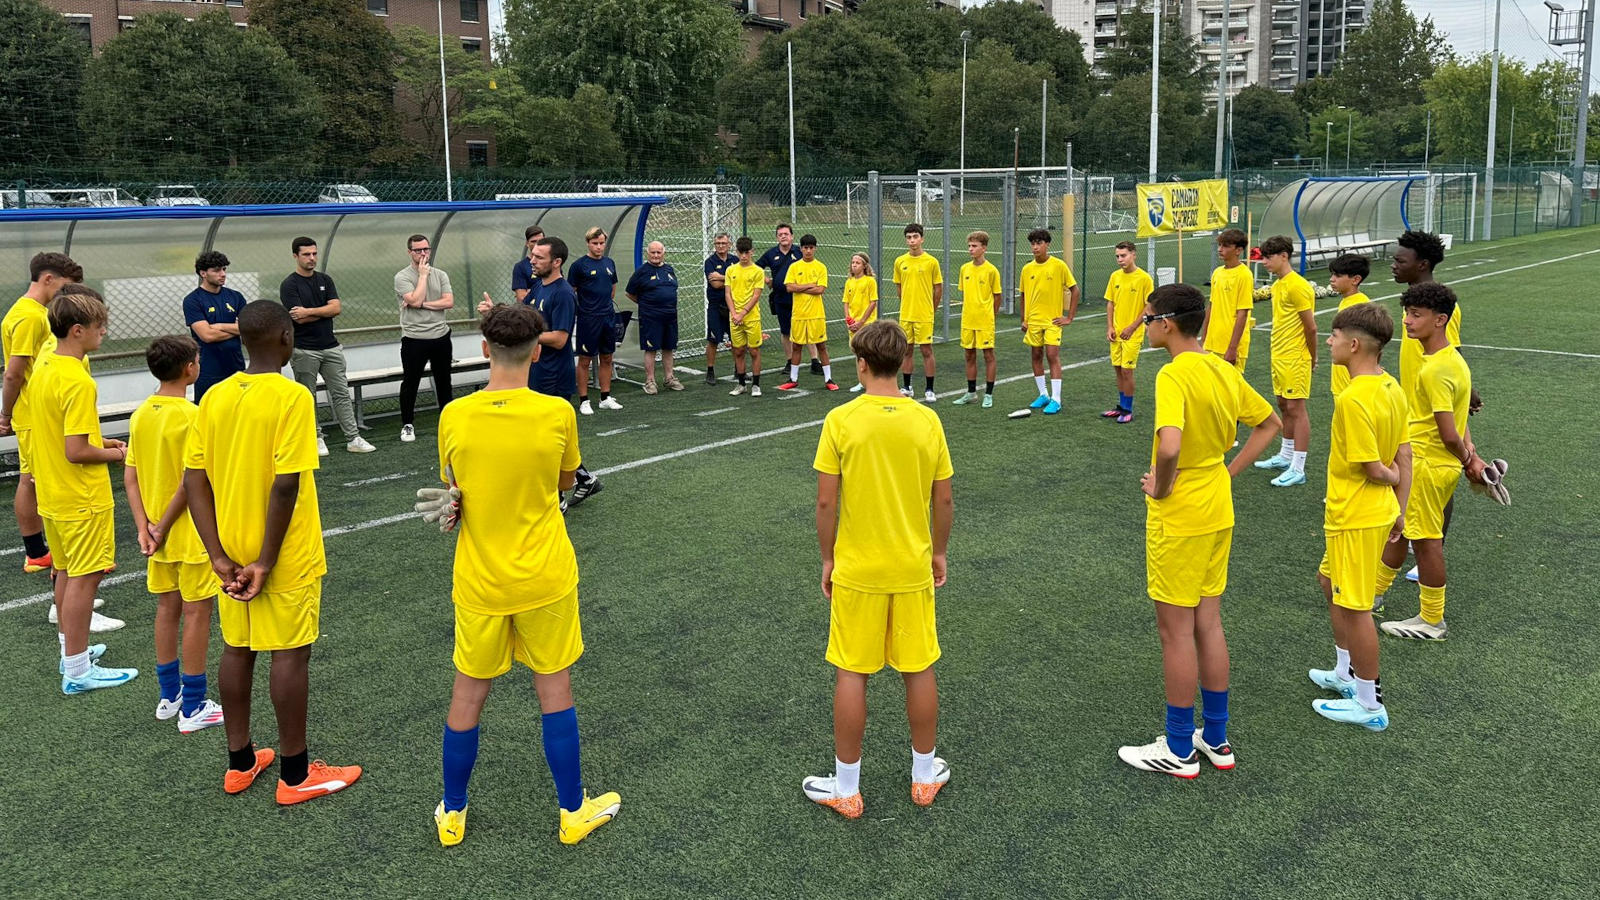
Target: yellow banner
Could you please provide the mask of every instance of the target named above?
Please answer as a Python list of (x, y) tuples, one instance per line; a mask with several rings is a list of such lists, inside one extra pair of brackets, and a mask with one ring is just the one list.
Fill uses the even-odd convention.
[(1144, 238), (1171, 234), (1178, 231), (1213, 230), (1228, 226), (1228, 188), (1226, 180), (1216, 179), (1190, 182), (1167, 182), (1137, 185), (1139, 215), (1137, 237)]

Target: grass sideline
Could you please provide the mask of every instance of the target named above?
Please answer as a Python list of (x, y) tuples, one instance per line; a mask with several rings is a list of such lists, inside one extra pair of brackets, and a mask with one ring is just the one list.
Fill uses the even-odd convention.
[[(873, 679), (864, 771), (867, 817), (848, 823), (802, 799), (799, 779), (829, 766), (831, 674), (821, 658), (827, 627), (811, 519), (815, 421), (850, 395), (827, 396), (804, 374), (805, 397), (734, 398), (691, 377), (684, 394), (619, 393), (624, 412), (580, 420), (586, 463), (610, 473), (605, 490), (568, 520), (580, 559), (587, 652), (574, 675), (588, 784), (623, 793), (622, 816), (577, 849), (556, 843), (553, 791), (538, 745), (538, 713), (526, 675), (502, 680), (488, 703), (467, 842), (440, 849), (429, 816), (440, 790), (439, 740), (450, 684), (449, 543), (418, 522), (378, 524), (329, 536), (322, 637), (313, 659), (312, 753), (369, 770), (344, 796), (280, 812), (267, 786), (230, 798), (217, 789), (224, 757), (220, 730), (183, 738), (152, 718), (151, 610), (125, 509), (119, 511), (121, 583), (101, 592), (130, 627), (107, 637), (109, 660), (143, 669), (135, 686), (71, 699), (59, 696), (51, 630), (38, 603), (0, 611), (0, 652), (18, 664), (0, 692), (0, 740), (8, 814), (0, 820), (0, 882), (16, 897), (246, 893), (259, 897), (525, 893), (530, 876), (568, 896), (1172, 896), (1197, 878), (1237, 896), (1574, 896), (1600, 866), (1592, 792), (1574, 786), (1571, 740), (1600, 726), (1592, 662), (1600, 652), (1590, 601), (1600, 553), (1589, 503), (1600, 489), (1600, 454), (1572, 425), (1600, 419), (1599, 371), (1589, 354), (1600, 315), (1575, 299), (1594, 270), (1593, 254), (1501, 275), (1497, 271), (1600, 249), (1600, 228), (1457, 250), (1439, 274), (1460, 284), (1466, 342), (1515, 349), (1467, 351), (1487, 408), (1472, 424), (1484, 454), (1510, 457), (1514, 506), (1501, 510), (1462, 489), (1450, 549), (1452, 639), (1437, 647), (1383, 641), (1384, 685), (1395, 723), (1380, 736), (1322, 721), (1304, 668), (1329, 662), (1331, 641), (1315, 575), (1328, 415), (1325, 355), (1313, 391), (1310, 483), (1302, 490), (1270, 489), (1265, 472), (1244, 474), (1235, 489), (1239, 520), (1224, 614), (1232, 647), (1237, 770), (1183, 783), (1125, 769), (1114, 757), (1117, 744), (1150, 740), (1162, 723), (1159, 649), (1143, 585), (1141, 473), (1149, 458), (1149, 391), (1161, 354), (1141, 358), (1137, 423), (1123, 428), (1094, 418), (1114, 393), (1098, 318), (1068, 328), (1063, 415), (1004, 420), (1033, 395), (1021, 340), (1002, 334), (997, 409), (940, 407), (957, 472), (950, 586), (940, 594), (942, 751), (954, 777), (931, 811), (910, 804), (899, 684), (891, 675)], [(423, 417), (417, 444), (398, 444), (392, 420), (373, 429), (379, 454), (330, 456), (318, 476), (324, 528), (346, 528), (400, 515), (435, 464), (432, 417)], [(1, 560), (0, 601), (35, 595), (45, 584)], [(939, 345), (940, 391), (962, 388), (958, 348)], [(273, 745), (264, 663), (258, 671), (257, 743)], [(1398, 587), (1388, 601), (1398, 616), (1415, 608), (1415, 588)], [(1265, 344), (1258, 340), (1248, 376), (1266, 389)], [(1380, 261), (1368, 292), (1395, 295)]]

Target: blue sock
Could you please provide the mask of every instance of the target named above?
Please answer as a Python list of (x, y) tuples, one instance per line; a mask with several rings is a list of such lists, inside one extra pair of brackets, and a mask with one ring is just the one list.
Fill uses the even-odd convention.
[(543, 747), (547, 761), (556, 785), (559, 805), (565, 811), (576, 811), (584, 801), (580, 768), (579, 739), (575, 706), (559, 712), (544, 714), (542, 718)]
[(1133, 411), (1133, 403), (1134, 399), (1132, 394), (1123, 394), (1122, 397), (1122, 408), (1126, 410), (1130, 413)]
[(197, 675), (182, 674), (181, 678), (182, 688), (182, 713), (187, 716), (192, 716), (202, 705), (205, 701), (208, 687), (206, 674), (203, 672)]
[(160, 699), (170, 702), (179, 700), (180, 694), (180, 670), (178, 660), (167, 663), (159, 663), (156, 667), (159, 685)]
[(1226, 723), (1228, 719), (1228, 691), (1210, 691), (1202, 689), (1202, 714), (1204, 722), (1203, 737), (1210, 746), (1217, 746), (1227, 742)]
[(1178, 757), (1186, 759), (1193, 753), (1193, 734), (1195, 729), (1193, 707), (1179, 707), (1168, 704), (1167, 708), (1166, 723), (1166, 732), (1168, 748)]
[(460, 732), (452, 730), (447, 725), (444, 730), (442, 754), (442, 764), (444, 783), (443, 803), (447, 811), (458, 811), (466, 808), (468, 783), (478, 754), (480, 729), (476, 726), (469, 730)]

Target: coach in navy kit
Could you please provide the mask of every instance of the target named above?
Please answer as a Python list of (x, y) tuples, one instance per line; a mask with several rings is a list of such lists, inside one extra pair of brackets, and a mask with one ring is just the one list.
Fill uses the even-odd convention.
[[(539, 355), (529, 369), (529, 387), (536, 392), (565, 399), (570, 403), (577, 391), (572, 333), (575, 327), (577, 300), (574, 290), (562, 274), (568, 251), (565, 242), (558, 238), (542, 237), (537, 241), (529, 257), (533, 278), (524, 302), (538, 310), (545, 321), (545, 329), (539, 338)], [(600, 481), (580, 463), (574, 488), (561, 504), (563, 512), (600, 490)]]
[(739, 258), (729, 252), (731, 248), (731, 237), (726, 233), (719, 233), (714, 237), (713, 254), (705, 259), (703, 269), (706, 281), (706, 367), (705, 382), (709, 385), (715, 385), (716, 378), (714, 369), (718, 345), (731, 341), (729, 317), (725, 287), (725, 275), (728, 268), (738, 263)]
[(194, 401), (198, 403), (208, 388), (245, 368), (245, 361), (237, 323), (238, 312), (247, 301), (241, 293), (225, 286), (228, 258), (219, 251), (212, 250), (199, 254), (194, 266), (201, 283), (183, 299), (184, 318), (200, 347), (200, 372), (194, 387)]
[(665, 386), (677, 392), (685, 389), (674, 373), (673, 355), (678, 341), (678, 280), (674, 268), (664, 262), (664, 244), (653, 240), (647, 247), (647, 262), (633, 273), (625, 287), (626, 295), (639, 306), (639, 336), (646, 375), (644, 393), (657, 394), (655, 375), (655, 352), (661, 351)]

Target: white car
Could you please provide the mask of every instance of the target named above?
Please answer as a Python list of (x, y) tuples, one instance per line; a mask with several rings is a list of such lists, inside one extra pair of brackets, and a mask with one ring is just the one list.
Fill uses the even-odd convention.
[(147, 198), (147, 205), (161, 207), (200, 206), (210, 205), (210, 201), (198, 194), (194, 185), (168, 184), (155, 186)]
[(317, 203), (339, 204), (362, 203), (375, 203), (379, 202), (378, 198), (365, 186), (357, 184), (329, 184), (322, 188), (317, 198)]

